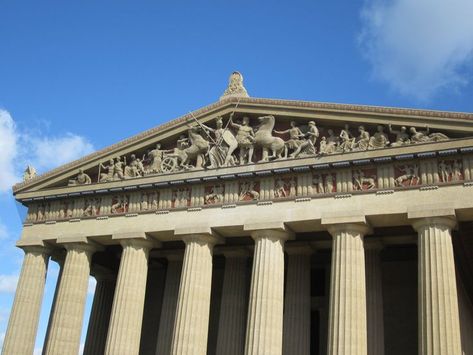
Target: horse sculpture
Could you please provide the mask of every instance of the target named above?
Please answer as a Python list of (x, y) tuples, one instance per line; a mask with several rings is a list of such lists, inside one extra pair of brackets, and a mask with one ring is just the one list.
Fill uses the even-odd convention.
[[(284, 140), (278, 137), (274, 137), (272, 133), (275, 123), (275, 117), (271, 115), (267, 115), (258, 118), (261, 123), (258, 129), (255, 134), (254, 143), (262, 147), (262, 158), (259, 162), (266, 162), (272, 159), (281, 159), (283, 156), (285, 145)], [(269, 156), (269, 151), (270, 149), (273, 155)]]
[(195, 160), (195, 168), (204, 168), (205, 156), (209, 148), (209, 142), (204, 139), (199, 133), (199, 129), (196, 127), (190, 127), (188, 130), (188, 134), (189, 140), (191, 144), (189, 148), (184, 149), (185, 157), (183, 153), (183, 158), (182, 165), (189, 165), (190, 162)]

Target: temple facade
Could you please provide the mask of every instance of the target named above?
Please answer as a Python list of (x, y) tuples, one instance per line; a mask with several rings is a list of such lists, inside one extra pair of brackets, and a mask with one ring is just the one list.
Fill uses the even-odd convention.
[(16, 199), (28, 209), (17, 245), (26, 253), (3, 346), (3, 355), (29, 355), (33, 353), (49, 261), (57, 262), (60, 268), (43, 351), (45, 355), (71, 355), (79, 352), (89, 275), (97, 280), (83, 354), (131, 355), (136, 354), (165, 355), (449, 355), (473, 355), (473, 113), (464, 113), (251, 98), (244, 87), (242, 74), (235, 72), (219, 101), (38, 176), (33, 166), (26, 169), (24, 181), (12, 187)]

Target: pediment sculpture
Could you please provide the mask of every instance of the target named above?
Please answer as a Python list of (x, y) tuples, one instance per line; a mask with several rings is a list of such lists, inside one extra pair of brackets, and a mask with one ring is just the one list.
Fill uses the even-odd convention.
[[(164, 149), (160, 141), (144, 153), (135, 152), (129, 155), (119, 156), (99, 164), (96, 182), (108, 182), (159, 174), (170, 173), (195, 169), (212, 169), (229, 166), (242, 165), (304, 157), (337, 154), (395, 147), (448, 140), (449, 136), (439, 132), (430, 132), (428, 125), (424, 129), (401, 127), (397, 128), (390, 125), (378, 125), (372, 128), (360, 125), (355, 129), (346, 124), (340, 129), (329, 127), (318, 128), (316, 121), (312, 120), (301, 126), (294, 119), (286, 129), (276, 129), (277, 121), (274, 115), (264, 115), (257, 118), (257, 125), (253, 125), (249, 116), (243, 115), (240, 120), (235, 120), (232, 113), (226, 120), (219, 116), (210, 124), (204, 124), (195, 119), (188, 122), (187, 134), (181, 134), (176, 140), (173, 148)], [(69, 181), (68, 186), (91, 184), (93, 179), (80, 168), (78, 174)], [(406, 172), (405, 175), (412, 176), (414, 172)], [(369, 178), (360, 176), (360, 181)], [(282, 122), (282, 126), (288, 123)]]

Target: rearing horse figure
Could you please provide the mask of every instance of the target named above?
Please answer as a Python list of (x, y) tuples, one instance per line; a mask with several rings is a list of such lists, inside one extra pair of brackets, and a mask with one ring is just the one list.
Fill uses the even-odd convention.
[[(283, 139), (273, 136), (272, 133), (275, 123), (275, 117), (271, 115), (267, 115), (258, 118), (261, 123), (255, 135), (254, 143), (262, 147), (262, 158), (259, 162), (266, 162), (272, 159), (282, 159), (285, 146)], [(272, 153), (270, 157), (268, 153), (270, 149)]]
[(204, 168), (205, 156), (209, 148), (209, 142), (204, 139), (199, 133), (199, 129), (196, 127), (190, 127), (188, 130), (188, 135), (191, 146), (183, 150), (183, 157), (181, 165), (183, 166), (188, 165), (191, 161), (195, 160), (195, 168)]

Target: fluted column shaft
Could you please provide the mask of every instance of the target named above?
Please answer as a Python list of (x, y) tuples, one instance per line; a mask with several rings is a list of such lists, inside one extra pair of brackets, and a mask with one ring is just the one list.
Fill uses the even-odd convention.
[[(58, 274), (56, 282), (54, 294), (50, 312), (49, 314), (48, 323), (44, 340), (43, 344), (47, 344), (49, 341), (50, 333), (52, 322), (54, 312), (53, 311), (56, 306), (56, 302), (59, 289), (60, 282), (62, 275), (64, 264), (66, 253), (64, 249), (59, 251), (55, 251), (51, 256), (51, 260), (56, 262), (58, 264), (59, 268)], [(46, 346), (43, 346), (42, 355), (45, 355), (46, 351)]]
[(179, 290), (180, 278), (182, 267), (182, 255), (167, 256), (168, 262), (164, 290), (162, 308), (159, 324), (159, 328), (157, 340), (156, 355), (166, 354), (170, 354), (172, 341), (172, 336), (175, 317)]
[(234, 251), (228, 251), (224, 252), (225, 258), (225, 268), (222, 294), (217, 342), (216, 354), (235, 355), (240, 355), (244, 353), (246, 319), (247, 315), (247, 299), (248, 295), (247, 278), (247, 261), (248, 257), (246, 252), (236, 250)]
[(81, 332), (90, 271), (91, 258), (95, 248), (91, 245), (79, 243), (65, 244), (67, 252), (58, 291), (52, 319), (49, 337), (46, 347), (45, 354), (50, 355), (75, 354), (79, 352)]
[(282, 355), (283, 318), (284, 286), (284, 243), (287, 238), (287, 233), (280, 231), (265, 230), (251, 233), (255, 244), (248, 312), (247, 328), (245, 350), (245, 355)]
[(425, 218), (412, 224), (418, 233), (418, 278), (419, 286), (418, 290), (419, 304), (419, 354), (426, 355), (446, 355), (461, 354), (461, 339), (457, 290), (454, 257), (451, 236), (451, 230), (455, 224), (454, 219), (438, 217), (436, 218)]
[(365, 253), (366, 263), (366, 289), (367, 317), (368, 355), (384, 355), (384, 328), (383, 305), (382, 283), (381, 264), (380, 255), (381, 245), (375, 245), (367, 244)]
[(174, 326), (171, 350), (171, 355), (205, 355), (207, 351), (208, 327), (209, 323), (212, 269), (212, 253), (215, 240), (211, 235), (191, 235), (183, 238), (186, 245), (181, 276)]
[(147, 278), (148, 260), (149, 251), (152, 246), (150, 241), (142, 239), (127, 239), (120, 241), (123, 248), (117, 280), (113, 302), (105, 350), (105, 355), (138, 355), (139, 351)]
[(101, 272), (94, 275), (97, 281), (94, 296), (88, 327), (83, 354), (88, 355), (103, 354), (105, 347), (113, 300), (116, 282), (116, 275), (111, 272)]
[(311, 305), (310, 282), (310, 257), (312, 250), (308, 247), (290, 247), (287, 245), (286, 250), (288, 257), (288, 262), (286, 282), (286, 289), (284, 303), (284, 321), (283, 344), (283, 355), (310, 355), (310, 327)]
[(331, 225), (328, 229), (333, 238), (331, 269), (330, 304), (329, 313), (328, 355), (367, 355), (367, 328), (366, 303), (365, 258), (363, 240), (368, 228), (364, 225), (352, 224)]
[(22, 268), (17, 287), (14, 301), (4, 341), (2, 354), (7, 355), (28, 355), (33, 353), (35, 341), (37, 333), (40, 311), (43, 298), (45, 282), (49, 257), (49, 250), (40, 246), (23, 247), (25, 253)]

